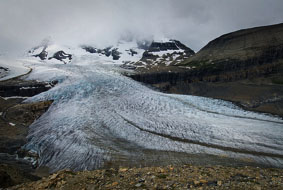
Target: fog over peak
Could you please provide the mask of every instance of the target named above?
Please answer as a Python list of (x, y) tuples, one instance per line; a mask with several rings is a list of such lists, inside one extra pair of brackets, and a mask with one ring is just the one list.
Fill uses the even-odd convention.
[(282, 22), (283, 14), (283, 0), (277, 0), (268, 1), (262, 0), (174, 0), (82, 0), (0, 0), (0, 52), (21, 52), (40, 44), (43, 39), (50, 38), (53, 42), (70, 45), (91, 44), (99, 46), (107, 46), (117, 42), (121, 39), (154, 40), (165, 38), (171, 38), (179, 40), (196, 51), (197, 51), (211, 40), (225, 33), (244, 28), (278, 23)]

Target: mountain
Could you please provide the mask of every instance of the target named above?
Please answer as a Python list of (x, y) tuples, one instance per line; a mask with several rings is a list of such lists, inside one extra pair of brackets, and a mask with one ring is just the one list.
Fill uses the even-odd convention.
[(184, 61), (185, 59), (194, 54), (194, 51), (189, 48), (183, 44), (179, 41), (175, 40), (165, 40), (161, 41), (156, 41), (152, 42), (146, 41), (120, 41), (116, 44), (103, 48), (98, 48), (91, 45), (82, 45), (79, 47), (69, 47), (51, 44), (47, 41), (36, 47), (31, 49), (28, 53), (31, 56), (38, 58), (43, 61), (49, 62), (49, 60), (56, 61), (63, 63), (70, 63), (74, 58), (84, 56), (91, 56), (94, 60), (98, 60), (104, 62), (119, 64), (124, 68), (129, 69), (140, 71), (146, 69), (150, 69), (156, 67), (162, 66), (166, 66)]
[(166, 66), (165, 67), (170, 65), (179, 63), (183, 61), (189, 57), (195, 54), (195, 52), (183, 44), (179, 41), (175, 40), (167, 40), (163, 41), (153, 41), (151, 44), (142, 55), (142, 58), (138, 61), (134, 63), (127, 63), (123, 66), (126, 68), (132, 68), (140, 72), (155, 69), (159, 69), (157, 68)]
[(158, 70), (151, 70), (130, 76), (134, 79), (142, 82), (151, 84), (166, 92), (197, 95), (223, 99), (232, 101), (248, 109), (276, 114), (283, 117), (283, 87), (282, 89), (283, 79), (283, 24), (267, 26), (246, 29), (226, 34), (215, 39), (210, 42), (198, 52), (194, 55), (179, 63), (173, 64), (169, 67), (164, 67)]
[(275, 25), (242, 30), (227, 34), (221, 36), (210, 42), (203, 48), (194, 56), (189, 58), (183, 62), (177, 65), (180, 66), (195, 67), (196, 69), (201, 68), (209, 68), (213, 70), (221, 69), (226, 71), (244, 68), (244, 69), (249, 68), (256, 66), (257, 68), (265, 66), (270, 65), (278, 64), (278, 61), (283, 58), (283, 24)]
[(60, 46), (53, 44), (42, 44), (44, 45), (37, 46), (29, 50), (28, 54), (31, 56), (33, 56), (38, 58), (41, 60), (50, 60), (54, 59), (57, 61), (65, 63), (63, 64), (70, 63), (72, 59), (72, 54), (65, 53), (71, 48), (69, 48)]

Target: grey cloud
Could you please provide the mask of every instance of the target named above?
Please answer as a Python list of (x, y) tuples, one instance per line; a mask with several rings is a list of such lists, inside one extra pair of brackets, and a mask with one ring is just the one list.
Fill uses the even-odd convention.
[(283, 14), (283, 0), (277, 0), (268, 1), (264, 0), (47, 0), (0, 0), (0, 52), (6, 51), (11, 52), (18, 52), (26, 50), (38, 44), (45, 38), (51, 36), (54, 42), (65, 44), (79, 44), (86, 43), (100, 45), (100, 46), (113, 44), (123, 36), (125, 38), (132, 37), (140, 39), (147, 38), (156, 39), (166, 37), (180, 40), (193, 49), (198, 50), (211, 40), (225, 33), (244, 28), (277, 23), (282, 22)]

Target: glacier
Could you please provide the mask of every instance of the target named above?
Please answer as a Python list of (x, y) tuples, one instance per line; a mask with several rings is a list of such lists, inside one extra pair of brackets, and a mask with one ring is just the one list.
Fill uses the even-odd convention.
[(278, 117), (243, 110), (230, 102), (215, 99), (186, 95), (168, 94), (156, 91), (123, 75), (124, 70), (116, 65), (95, 60), (83, 56), (66, 65), (55, 63), (47, 64), (43, 62), (23, 60), (33, 70), (27, 79), (46, 81), (58, 81), (57, 85), (48, 91), (27, 99), (26, 102), (34, 102), (48, 100), (54, 101), (46, 113), (44, 114), (30, 126), (28, 141), (24, 148), (28, 150), (37, 152), (39, 156), (38, 166), (47, 166), (53, 171), (68, 168), (75, 170), (89, 170), (102, 167), (109, 163), (124, 162), (147, 159), (156, 160), (160, 159), (158, 152), (168, 152), (185, 153), (181, 155), (218, 155), (229, 158), (251, 160), (256, 163), (282, 167), (283, 161), (283, 120)]

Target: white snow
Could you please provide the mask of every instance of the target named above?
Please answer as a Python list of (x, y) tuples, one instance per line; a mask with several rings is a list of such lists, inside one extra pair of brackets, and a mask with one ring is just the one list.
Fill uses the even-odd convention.
[(153, 52), (149, 52), (152, 53), (154, 55), (159, 55), (157, 56), (162, 57), (164, 55), (169, 54), (173, 54), (174, 52), (178, 53), (182, 53), (185, 51), (181, 49), (178, 50), (169, 50), (163, 51)]
[[(134, 42), (128, 42), (120, 41), (117, 46), (118, 50), (118, 51), (122, 53), (120, 58), (116, 63), (120, 64), (124, 64), (125, 62), (126, 61), (135, 62), (139, 61), (142, 57), (144, 50), (140, 49), (137, 47), (137, 43), (133, 41)], [(130, 48), (138, 53), (133, 56), (131, 55), (129, 53)]]
[(10, 122), (9, 125), (13, 126), (17, 125), (15, 124)]
[(0, 97), (6, 100), (11, 99), (16, 99), (20, 98), (21, 99), (25, 99), (29, 97), (19, 96), (12, 96), (8, 97)]

